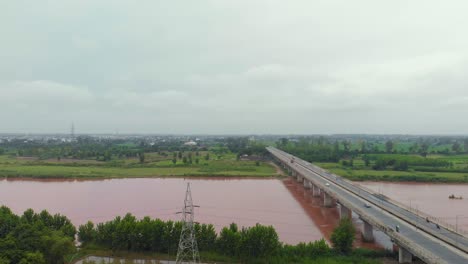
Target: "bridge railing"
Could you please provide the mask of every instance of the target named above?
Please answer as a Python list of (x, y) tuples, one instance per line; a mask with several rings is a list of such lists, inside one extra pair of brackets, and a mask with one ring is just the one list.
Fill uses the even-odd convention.
[[(432, 222), (437, 224), (442, 227), (454, 233), (457, 233), (463, 236), (468, 236), (468, 231), (461, 227), (457, 225), (451, 224), (445, 221), (440, 218), (433, 216), (415, 208), (402, 203), (385, 196), (387, 201), (419, 216)], [(377, 193), (373, 190), (357, 183), (346, 180), (344, 180), (354, 186), (372, 194), (376, 194)], [(322, 173), (333, 176), (340, 177), (334, 174), (322, 168), (313, 164), (309, 163), (313, 168), (315, 172)]]
[[(461, 235), (466, 236), (468, 235), (468, 231), (462, 228), (452, 224), (448, 223), (440, 218), (433, 216), (422, 211), (416, 208), (408, 206), (408, 205), (401, 202), (399, 202), (388, 197), (389, 196), (382, 195), (385, 196), (386, 200), (387, 201), (400, 207), (410, 212), (411, 212), (424, 219), (428, 219), (430, 222), (435, 223), (444, 228), (454, 233), (457, 233)], [(357, 187), (362, 189), (367, 192), (373, 194), (377, 194), (374, 190), (371, 189), (354, 182), (349, 182), (352, 184)]]
[(347, 202), (346, 199), (340, 199), (341, 198), (339, 194), (334, 195), (343, 205), (352, 210), (357, 214), (365, 221), (372, 225), (375, 228), (385, 233), (390, 237), (400, 246), (408, 250), (414, 255), (418, 257), (422, 260), (427, 263), (436, 264), (449, 264), (437, 256), (430, 251), (421, 246), (416, 243), (412, 242), (399, 233), (394, 231), (392, 228), (384, 224), (371, 215), (367, 214), (359, 207)]
[[(368, 222), (377, 229), (378, 229), (386, 233), (398, 242), (398, 244), (402, 246), (413, 254), (417, 256), (427, 263), (444, 264), (448, 262), (446, 262), (435, 255), (430, 251), (426, 249), (407, 239), (397, 232), (396, 232), (390, 227), (388, 227), (372, 217), (364, 213), (361, 208), (349, 203), (338, 194), (336, 193), (332, 193), (331, 196), (340, 201), (344, 205), (360, 215), (363, 220)], [(328, 176), (337, 176), (327, 172), (321, 168), (314, 165), (312, 165), (316, 173), (325, 172)], [(357, 186), (353, 183), (348, 181), (347, 182), (370, 193), (375, 193), (375, 192), (367, 188), (361, 186)], [(324, 189), (325, 189), (320, 182), (318, 185)], [(289, 165), (289, 160), (284, 162)], [(404, 205), (403, 207), (408, 207)]]

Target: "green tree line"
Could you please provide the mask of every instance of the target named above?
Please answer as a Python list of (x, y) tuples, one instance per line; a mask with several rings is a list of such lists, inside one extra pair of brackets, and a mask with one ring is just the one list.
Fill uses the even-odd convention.
[(9, 208), (2, 206), (0, 209), (0, 263), (3, 264), (9, 263), (14, 264), (46, 264), (44, 263), (60, 264), (65, 262), (64, 256), (75, 251), (74, 243), (76, 231), (75, 227), (71, 224), (70, 220), (64, 216), (58, 214), (54, 215), (50, 215), (47, 211), (43, 211), (38, 214), (30, 209), (26, 211), (20, 216), (13, 214)]
[[(45, 210), (37, 213), (29, 209), (20, 216), (15, 214), (8, 208), (4, 206), (0, 208), (0, 264), (8, 263), (17, 264), (62, 264), (77, 252), (74, 244), (76, 233), (83, 249), (94, 249), (142, 253), (161, 253), (175, 256), (177, 249), (182, 226), (182, 222), (168, 221), (146, 217), (139, 219), (130, 214), (96, 225), (90, 222), (79, 226), (78, 233), (68, 218), (60, 214), (52, 215)], [(272, 263), (297, 263), (306, 262), (314, 259), (339, 255), (353, 255), (352, 246), (355, 231), (350, 220), (342, 220), (339, 226), (332, 235), (333, 249), (323, 239), (313, 242), (288, 245), (280, 242), (275, 229), (271, 226), (265, 226), (260, 224), (250, 227), (239, 228), (234, 223), (217, 233), (213, 225), (209, 224), (195, 224), (196, 239), (200, 252), (227, 257), (232, 260), (243, 262)], [(349, 257), (352, 263), (369, 263), (362, 254)], [(379, 252), (372, 255), (378, 256)]]

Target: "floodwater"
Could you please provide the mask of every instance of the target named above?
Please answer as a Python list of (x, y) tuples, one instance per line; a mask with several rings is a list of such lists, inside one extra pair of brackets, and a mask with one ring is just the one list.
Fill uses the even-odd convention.
[[(380, 193), (388, 197), (413, 209), (424, 212), (456, 227), (468, 233), (468, 184), (438, 184), (416, 183), (399, 183), (377, 182), (360, 182), (359, 184), (372, 190), (377, 193)], [(461, 197), (464, 199), (448, 199), (452, 194), (456, 197)]]
[[(77, 226), (90, 220), (95, 223), (107, 221), (129, 212), (140, 218), (146, 216), (168, 220), (179, 220), (181, 216), (176, 214), (183, 206), (187, 181), (191, 183), (192, 196), (195, 204), (201, 206), (195, 210), (195, 221), (202, 223), (212, 223), (218, 231), (233, 222), (241, 226), (252, 226), (257, 223), (274, 226), (278, 233), (280, 240), (286, 243), (293, 244), (321, 239), (325, 229), (327, 235), (336, 221), (336, 209), (321, 208), (305, 198), (301, 192), (305, 190), (291, 180), (266, 179), (196, 178), (134, 178), (130, 179), (113, 179), (89, 181), (67, 180), (58, 181), (54, 180), (4, 179), (0, 181), (0, 203), (9, 207), (16, 213), (20, 214), (29, 208), (39, 211), (45, 209), (52, 213), (64, 214)], [(309, 205), (313, 205), (309, 211)], [(300, 199), (305, 199), (305, 203)]]

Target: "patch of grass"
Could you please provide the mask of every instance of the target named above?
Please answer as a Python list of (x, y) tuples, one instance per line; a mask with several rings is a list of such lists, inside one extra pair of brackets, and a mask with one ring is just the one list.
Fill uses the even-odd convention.
[(206, 160), (200, 154), (199, 159), (199, 164), (183, 164), (179, 159), (175, 166), (172, 162), (172, 155), (163, 158), (158, 154), (150, 154), (149, 161), (142, 163), (135, 159), (123, 159), (97, 163), (93, 161), (68, 162), (31, 160), (18, 159), (14, 157), (0, 156), (0, 177), (20, 177), (43, 178), (107, 178), (130, 177), (155, 177), (178, 176), (243, 176), (266, 177), (275, 176), (275, 169), (269, 163), (261, 162), (257, 167), (254, 161), (237, 161), (235, 155), (225, 155), (221, 158)]
[[(356, 181), (402, 181), (423, 182), (468, 183), (468, 155), (431, 155), (426, 159), (434, 159), (452, 162), (454, 165), (450, 167), (413, 166), (411, 165), (407, 171), (396, 171), (389, 167), (383, 170), (375, 170), (371, 167), (376, 163), (373, 160), (369, 166), (365, 166), (364, 161), (360, 158), (354, 159), (354, 167), (344, 166), (340, 163), (315, 163), (319, 166), (345, 178)], [(425, 158), (415, 155), (393, 154), (375, 154), (374, 158), (394, 158), (397, 160), (405, 160), (416, 163), (416, 162)]]

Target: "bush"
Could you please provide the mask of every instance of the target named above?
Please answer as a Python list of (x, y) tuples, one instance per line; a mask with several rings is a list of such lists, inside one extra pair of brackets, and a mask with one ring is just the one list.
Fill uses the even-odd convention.
[(351, 220), (347, 218), (345, 218), (341, 220), (338, 226), (333, 232), (331, 236), (331, 241), (335, 250), (340, 253), (345, 254), (349, 254), (352, 250), (352, 245), (355, 238), (355, 229)]

